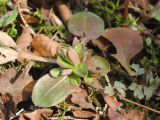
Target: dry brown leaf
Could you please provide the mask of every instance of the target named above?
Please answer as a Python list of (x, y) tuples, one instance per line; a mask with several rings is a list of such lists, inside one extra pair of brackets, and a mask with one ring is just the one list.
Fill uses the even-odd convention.
[(18, 58), (18, 54), (20, 54), (18, 52), (10, 48), (6, 47), (0, 47), (0, 64), (4, 64), (8, 62), (13, 61)]
[(127, 28), (119, 27), (117, 28), (111, 28), (104, 31), (103, 36), (111, 42), (113, 42), (111, 43), (115, 46), (117, 53), (118, 54), (113, 54), (113, 55), (121, 64), (128, 72), (130, 75), (134, 75), (135, 73), (131, 70), (130, 65), (130, 60), (139, 52), (143, 49), (143, 42), (142, 38), (139, 33)]
[(132, 3), (137, 7), (139, 7), (145, 11), (147, 11), (149, 7), (149, 1), (151, 0), (131, 0)]
[(51, 8), (51, 4), (49, 2), (51, 1), (47, 0), (42, 0), (41, 11), (42, 18), (45, 20), (48, 20), (49, 18)]
[(53, 111), (50, 109), (39, 109), (37, 110), (36, 110), (30, 113), (25, 113), (20, 116), (19, 120), (48, 120), (50, 116), (51, 118)]
[(26, 23), (31, 24), (33, 24), (38, 23), (38, 19), (30, 15), (23, 15), (23, 17), (26, 22)]
[(118, 112), (113, 110), (110, 108), (109, 108), (108, 112), (108, 116), (110, 120), (149, 120), (149, 119), (144, 113), (144, 112), (137, 110), (130, 110), (132, 109), (128, 110), (121, 110), (119, 114)]
[(105, 40), (107, 39), (105, 39), (101, 37), (94, 40), (91, 40), (91, 42), (93, 45), (98, 47), (102, 52), (106, 52), (108, 49), (110, 45), (110, 43)]
[(34, 52), (39, 55), (45, 57), (54, 57), (56, 55), (59, 44), (58, 42), (53, 41), (48, 37), (43, 34), (39, 34), (37, 35), (36, 35), (32, 41), (32, 45), (34, 49)]
[(16, 42), (18, 47), (21, 49), (26, 50), (29, 45), (30, 47), (30, 45), (32, 41), (32, 36), (30, 30), (30, 28), (29, 27), (25, 27), (25, 29), (24, 27), (21, 35), (17, 40)]
[(97, 114), (89, 111), (77, 110), (75, 111), (73, 111), (73, 115), (78, 118), (93, 118), (97, 117)]
[(0, 30), (0, 44), (7, 47), (11, 47), (16, 48), (17, 46), (13, 39), (7, 34), (8, 33), (2, 32)]
[(73, 91), (75, 92), (72, 93), (72, 95), (71, 99), (72, 103), (76, 104), (83, 108), (88, 109), (90, 108), (91, 109), (95, 110), (94, 105), (93, 107), (92, 103), (90, 103), (88, 99), (88, 95), (85, 89), (79, 88), (77, 89), (78, 88), (73, 88), (77, 90), (74, 90), (76, 91), (72, 90)]
[(68, 8), (69, 7), (60, 0), (56, 0), (55, 3), (56, 8), (57, 8), (62, 20), (64, 24), (68, 24), (67, 23), (69, 19), (72, 15), (72, 11)]
[(32, 81), (32, 77), (27, 74), (29, 73), (25, 74), (27, 73), (22, 71), (18, 72), (14, 69), (7, 69), (9, 70), (5, 71), (5, 73), (0, 76), (0, 93), (3, 94), (9, 93), (13, 98), (13, 100), (16, 104), (21, 101), (24, 99), (22, 98), (27, 98), (23, 96), (25, 96), (23, 93), (24, 88)]
[(9, 120), (13, 115), (14, 117), (15, 111), (15, 105), (12, 98), (9, 94), (3, 94), (5, 95), (0, 95), (0, 112), (2, 113), (0, 113), (2, 116), (0, 118), (2, 117), (2, 120)]

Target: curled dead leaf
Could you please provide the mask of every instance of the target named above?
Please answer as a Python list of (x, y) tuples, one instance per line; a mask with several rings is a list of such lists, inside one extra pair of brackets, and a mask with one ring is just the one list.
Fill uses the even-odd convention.
[(7, 93), (11, 95), (13, 97), (13, 101), (17, 104), (18, 102), (22, 101), (23, 98), (26, 98), (27, 99), (23, 93), (24, 88), (32, 81), (33, 81), (31, 76), (29, 76), (28, 72), (26, 75), (25, 71), (23, 74), (23, 71), (18, 72), (14, 69), (7, 69), (9, 70), (5, 71), (5, 73), (0, 76), (0, 93), (3, 94)]
[(58, 10), (64, 24), (66, 24), (71, 16), (72, 16), (72, 12), (68, 7), (68, 6), (64, 4), (61, 0), (56, 0), (56, 1), (55, 5)]
[(137, 110), (130, 110), (132, 109), (126, 110), (122, 110), (119, 112), (115, 111), (110, 108), (109, 108), (108, 112), (108, 116), (110, 120), (149, 120), (149, 119), (144, 113), (144, 112)]
[(78, 118), (92, 118), (92, 119), (96, 117), (98, 120), (98, 118), (97, 114), (93, 112), (80, 110), (75, 110), (77, 111), (73, 111), (73, 115)]
[[(79, 88), (77, 91), (77, 88), (73, 88), (76, 89), (75, 92), (72, 93), (72, 95), (71, 99), (72, 103), (76, 104), (77, 105), (78, 105), (83, 108), (87, 109), (91, 108), (89, 109), (95, 110), (95, 109), (91, 102), (90, 103), (88, 97), (89, 99), (89, 97), (85, 89)], [(72, 91), (74, 91), (73, 89)]]
[(18, 119), (21, 120), (44, 120), (49, 119), (50, 116), (51, 118), (53, 111), (50, 109), (40, 109), (33, 111), (33, 112), (21, 114), (20, 118)]
[(22, 32), (21, 36), (18, 38), (16, 42), (18, 47), (21, 49), (25, 49), (26, 50), (29, 45), (30, 47), (31, 41), (32, 43), (32, 38), (30, 30), (30, 28), (26, 27), (25, 27)]
[(45, 57), (54, 57), (56, 55), (58, 46), (59, 46), (59, 43), (51, 40), (51, 39), (43, 34), (39, 34), (35, 36), (32, 41), (32, 45), (34, 49), (34, 52), (39, 55)]
[(135, 75), (135, 73), (131, 70), (130, 65), (130, 60), (138, 53), (143, 49), (143, 41), (141, 35), (139, 33), (127, 28), (121, 27), (117, 27), (119, 28), (111, 28), (104, 31), (102, 35), (114, 45), (116, 49), (117, 53), (118, 54), (113, 54), (112, 56), (116, 58), (121, 64), (128, 72), (131, 75)]

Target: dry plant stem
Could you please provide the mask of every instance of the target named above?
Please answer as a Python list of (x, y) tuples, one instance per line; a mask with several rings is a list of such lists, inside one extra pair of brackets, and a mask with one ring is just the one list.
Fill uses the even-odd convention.
[(105, 78), (107, 82), (108, 86), (112, 87), (110, 81), (107, 74), (106, 76), (105, 74)]
[(124, 13), (124, 18), (126, 19), (128, 15), (129, 4), (130, 0), (125, 0), (124, 8), (125, 6)]
[(21, 19), (25, 27), (28, 27), (33, 35), (35, 35), (36, 34), (33, 29), (29, 26), (23, 17), (21, 8), (20, 7), (20, 1), (18, 1), (17, 4), (17, 9), (19, 13)]
[(120, 98), (123, 100), (127, 102), (141, 107), (156, 113), (160, 114), (160, 111), (154, 109), (144, 105), (138, 103), (125, 98)]

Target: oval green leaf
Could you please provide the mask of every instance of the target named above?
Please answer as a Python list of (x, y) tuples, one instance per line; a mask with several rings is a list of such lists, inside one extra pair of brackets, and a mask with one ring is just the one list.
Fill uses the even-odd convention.
[(94, 56), (87, 60), (86, 63), (88, 67), (89, 71), (95, 74), (98, 74), (102, 76), (106, 74), (110, 71), (110, 66), (107, 60), (102, 57), (95, 55), (97, 56)]
[(104, 22), (100, 17), (93, 13), (89, 12), (80, 12), (76, 14), (71, 17), (68, 23), (68, 28), (71, 33), (77, 36), (81, 36), (81, 37), (85, 36), (88, 40), (97, 38), (98, 37), (101, 35), (102, 31), (104, 31)]
[(49, 74), (45, 74), (47, 75), (42, 76), (37, 82), (33, 89), (32, 96), (32, 100), (35, 105), (41, 107), (50, 107), (55, 105), (65, 100), (65, 98), (69, 95), (72, 88), (71, 84), (70, 86), (70, 82), (67, 77), (67, 76), (60, 77), (56, 78), (51, 77)]

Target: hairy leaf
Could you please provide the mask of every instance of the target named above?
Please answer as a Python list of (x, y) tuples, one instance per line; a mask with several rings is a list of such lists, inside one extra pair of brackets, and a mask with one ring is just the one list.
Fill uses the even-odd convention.
[(130, 65), (130, 61), (136, 54), (142, 50), (143, 46), (143, 42), (142, 38), (139, 33), (127, 28), (120, 27), (118, 28), (112, 28), (108, 29), (103, 32), (103, 36), (111, 42), (112, 42), (116, 49), (117, 53), (118, 54), (113, 54), (113, 55), (121, 64), (128, 72), (131, 75), (135, 75), (135, 73), (131, 70)]
[(106, 90), (104, 91), (105, 93), (111, 95), (109, 96), (113, 96), (115, 94), (114, 89), (110, 86), (106, 86), (104, 89)]
[(50, 107), (55, 105), (63, 101), (70, 93), (71, 88), (72, 88), (70, 84), (70, 82), (67, 77), (67, 76), (60, 77), (56, 78), (51, 77), (49, 74), (45, 74), (47, 75), (42, 76), (37, 82), (34, 88), (33, 87), (32, 99), (35, 105), (42, 107)]
[(108, 62), (108, 61), (101, 57), (96, 55), (97, 56), (94, 56), (86, 60), (86, 63), (88, 67), (89, 71), (95, 74), (105, 75), (105, 74), (109, 72), (110, 68), (110, 66)]
[(74, 69), (73, 72), (77, 75), (81, 77), (85, 77), (88, 73), (88, 69), (86, 65), (82, 63), (82, 64), (77, 65)]
[(93, 13), (89, 12), (80, 12), (74, 15), (69, 19), (68, 26), (69, 31), (73, 34), (79, 36), (83, 37), (84, 35), (88, 40), (93, 39), (99, 37), (101, 33), (104, 29), (104, 23), (102, 19), (100, 17)]
[(69, 77), (71, 85), (76, 86), (80, 86), (81, 82), (81, 81), (80, 77), (74, 74), (71, 74)]
[(18, 14), (18, 11), (11, 11), (9, 12), (0, 18), (0, 27), (9, 25), (10, 23), (14, 23), (13, 22), (16, 18)]

